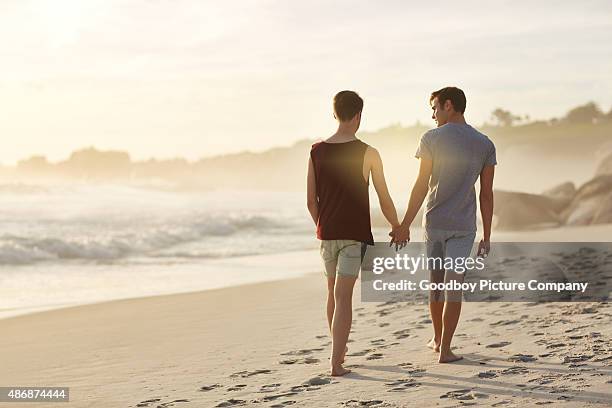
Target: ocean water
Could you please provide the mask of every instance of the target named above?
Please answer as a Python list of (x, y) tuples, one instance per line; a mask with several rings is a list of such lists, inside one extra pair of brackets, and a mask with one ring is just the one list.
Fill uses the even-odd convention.
[(185, 193), (115, 185), (78, 185), (47, 187), (38, 186), (6, 185), (0, 188), (0, 317), (8, 317), (35, 311), (109, 300), (210, 289), (256, 282), (294, 277), (320, 269), (314, 228), (305, 207), (303, 194), (289, 193), (233, 192)]
[(183, 193), (168, 192), (121, 186), (71, 186), (61, 187), (3, 189), (0, 194), (0, 265), (55, 264), (59, 263), (106, 264), (178, 263), (201, 259), (221, 258), (314, 248), (315, 243), (309, 234), (313, 229), (305, 208), (302, 194), (241, 192)]

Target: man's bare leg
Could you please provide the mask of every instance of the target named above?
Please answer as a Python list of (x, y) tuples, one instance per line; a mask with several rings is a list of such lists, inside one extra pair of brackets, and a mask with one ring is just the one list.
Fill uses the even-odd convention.
[(444, 303), (443, 318), (443, 326), (440, 349), (439, 363), (449, 363), (460, 360), (464, 357), (455, 355), (451, 350), (451, 344), (454, 333), (457, 326), (460, 315), (462, 305), (461, 301), (448, 301)]
[(444, 302), (431, 299), (429, 304), (430, 312), (434, 333), (433, 338), (426, 345), (431, 348), (436, 352), (440, 352), (440, 346), (442, 334), (443, 320), (443, 314)]
[(329, 329), (331, 335), (332, 329), (332, 324), (335, 307), (334, 293), (336, 276), (328, 274), (327, 279), (327, 286), (328, 290), (327, 295), (327, 303), (326, 310), (327, 318)]
[[(326, 312), (330, 334), (332, 336), (332, 324), (335, 307), (334, 292), (335, 285), (336, 279), (336, 274), (335, 276), (337, 262), (331, 262), (326, 265), (327, 275), (327, 284), (328, 288), (327, 297), (326, 308)], [(348, 347), (345, 347), (345, 351), (342, 357), (342, 362), (344, 362), (345, 356), (348, 351)]]
[(332, 323), (332, 343), (331, 366), (331, 376), (341, 376), (346, 374), (351, 371), (346, 369), (342, 366), (344, 358), (345, 350), (352, 323), (352, 298), (354, 285), (356, 281), (356, 277), (338, 275), (335, 285), (334, 291), (335, 307)]
[[(426, 345), (431, 348), (436, 352), (440, 352), (440, 347), (443, 324), (444, 291), (440, 290), (434, 290), (429, 292), (429, 304), (430, 312), (434, 334), (432, 339)], [(444, 281), (445, 274), (445, 270), (430, 270), (430, 281), (433, 283), (440, 283)]]

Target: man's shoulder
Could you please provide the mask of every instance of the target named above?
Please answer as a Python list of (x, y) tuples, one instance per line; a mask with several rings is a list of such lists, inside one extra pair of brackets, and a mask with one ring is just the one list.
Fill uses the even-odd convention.
[(421, 135), (421, 141), (425, 141), (426, 142), (437, 137), (440, 133), (440, 128), (433, 128), (428, 130)]
[(474, 132), (483, 142), (485, 144), (493, 148), (495, 147), (493, 141), (485, 134), (479, 130), (471, 126), (470, 127)]
[(365, 148), (364, 153), (364, 160), (368, 163), (372, 164), (371, 163), (375, 162), (380, 158), (380, 154), (377, 149), (370, 145), (366, 143), (362, 143)]
[(314, 151), (324, 144), (323, 140), (319, 140), (315, 142), (311, 145), (311, 151)]

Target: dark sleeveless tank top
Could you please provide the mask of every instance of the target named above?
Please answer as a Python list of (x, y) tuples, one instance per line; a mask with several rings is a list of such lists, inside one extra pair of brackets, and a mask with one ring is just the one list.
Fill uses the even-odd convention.
[(322, 240), (351, 239), (374, 245), (371, 227), (368, 190), (369, 184), (363, 177), (363, 167), (365, 152), (369, 145), (359, 140), (349, 142), (341, 143), (332, 143), (320, 142), (313, 145), (310, 153), (314, 168), (319, 208), (319, 217), (317, 225), (317, 237)]

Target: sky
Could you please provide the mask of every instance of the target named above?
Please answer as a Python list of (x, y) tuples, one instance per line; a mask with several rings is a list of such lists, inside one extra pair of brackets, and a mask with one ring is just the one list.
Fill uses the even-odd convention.
[(433, 126), (427, 99), (432, 90), (449, 85), (459, 86), (467, 93), (467, 120), (477, 125), (490, 118), (490, 112), (497, 107), (543, 119), (563, 115), (568, 109), (592, 100), (608, 111), (612, 106), (612, 3), (608, 1), (361, 1), (328, 1), (246, 0), (242, 1), (158, 0), (5, 0), (0, 2), (0, 131), (2, 138), (0, 164), (12, 164), (31, 155), (45, 155), (52, 161), (64, 159), (74, 150), (90, 146), (128, 151), (134, 159), (184, 157), (191, 160), (219, 154), (289, 145), (298, 140), (325, 138), (336, 130), (331, 108), (332, 97), (338, 90), (355, 89), (365, 100), (362, 129), (372, 131), (394, 124), (412, 125), (417, 121)]

